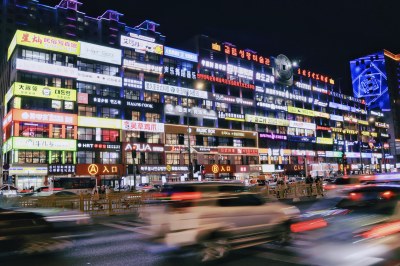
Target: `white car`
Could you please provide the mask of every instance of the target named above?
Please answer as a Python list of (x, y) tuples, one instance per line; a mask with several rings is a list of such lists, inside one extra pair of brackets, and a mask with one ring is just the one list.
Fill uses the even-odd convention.
[(290, 221), (299, 214), (299, 210), (295, 207), (278, 202), (266, 202), (259, 194), (247, 192), (247, 188), (243, 183), (220, 182), (206, 182), (202, 183), (181, 183), (164, 185), (159, 197), (170, 200), (164, 204), (155, 204), (145, 207), (140, 217), (149, 224), (141, 230), (149, 242), (151, 251), (160, 252), (167, 252), (174, 255), (193, 255), (194, 259), (202, 262), (215, 260), (226, 256), (230, 250), (240, 249), (257, 245), (272, 241), (288, 241)]
[(0, 187), (0, 196), (12, 197), (16, 197), (18, 189), (14, 186), (12, 185), (6, 184)]

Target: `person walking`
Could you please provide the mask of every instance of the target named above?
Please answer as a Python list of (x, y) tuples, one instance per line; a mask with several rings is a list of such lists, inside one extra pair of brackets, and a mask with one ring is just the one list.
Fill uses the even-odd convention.
[(312, 194), (312, 189), (313, 179), (310, 173), (306, 178), (305, 180), (306, 186), (307, 195), (309, 198)]
[(324, 196), (323, 195), (323, 188), (322, 183), (323, 185), (322, 178), (318, 176), (317, 175), (315, 182), (316, 184), (317, 196), (320, 195)]

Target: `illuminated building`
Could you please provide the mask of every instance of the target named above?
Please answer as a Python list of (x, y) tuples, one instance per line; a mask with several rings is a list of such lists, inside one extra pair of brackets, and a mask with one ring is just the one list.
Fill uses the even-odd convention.
[[(250, 176), (284, 170), (300, 174), (304, 159), (316, 175), (317, 166), (330, 171), (338, 170), (344, 151), (347, 155), (349, 170), (355, 170), (362, 159), (364, 165), (370, 165), (368, 158), (383, 156), (377, 151), (364, 152), (362, 147), (369, 144), (369, 134), (376, 125), (368, 123), (369, 117), (362, 100), (335, 92), (334, 80), (329, 76), (301, 68), (293, 68), (289, 59), (284, 55), (270, 56), (205, 37), (196, 39), (196, 46), (185, 50), (167, 46), (163, 35), (156, 31), (158, 24), (148, 20), (135, 27), (128, 27), (118, 19), (123, 15), (115, 11), (108, 11), (98, 18), (92, 18), (78, 11), (79, 2), (71, 0), (64, 0), (54, 8), (41, 5), (34, 1), (24, 1), (28, 10), (37, 5), (37, 12), (45, 10), (60, 21), (49, 28), (35, 20), (15, 29), (2, 52), (5, 62), (1, 85), (5, 101), (3, 105), (3, 163), (11, 166), (9, 173), (16, 176), (16, 186), (21, 187), (46, 185), (48, 179), (58, 176), (96, 177), (99, 184), (115, 186), (119, 183), (133, 185), (135, 176), (138, 183), (187, 180), (190, 163), (194, 165), (195, 179), (199, 179), (200, 166), (204, 166), (204, 178), (246, 179)], [(41, 30), (31, 24), (35, 22), (41, 24)], [(85, 34), (93, 29), (96, 23), (96, 33)]]
[(374, 143), (373, 147), (383, 155), (387, 163), (394, 162), (398, 162), (400, 158), (400, 128), (399, 124), (400, 118), (400, 112), (398, 106), (400, 102), (400, 97), (398, 93), (399, 87), (399, 66), (400, 56), (392, 53), (386, 50), (384, 50), (355, 59), (350, 62), (350, 67), (352, 78), (353, 93), (355, 97), (365, 99), (367, 107), (371, 115), (371, 123), (375, 124), (377, 136), (370, 140)]

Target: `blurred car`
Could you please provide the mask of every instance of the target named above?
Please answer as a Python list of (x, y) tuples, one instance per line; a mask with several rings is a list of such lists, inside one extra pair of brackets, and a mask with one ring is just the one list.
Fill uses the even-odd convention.
[(0, 196), (13, 197), (17, 196), (18, 189), (14, 186), (9, 184), (5, 184), (0, 187)]
[(266, 202), (259, 194), (248, 192), (247, 188), (243, 183), (227, 182), (210, 182), (196, 183), (185, 183), (165, 184), (158, 196), (160, 199), (167, 200), (167, 204), (154, 204), (146, 207), (141, 214), (142, 219), (149, 224), (141, 230), (149, 244), (150, 250), (156, 252), (165, 252), (174, 256), (189, 256), (194, 260), (203, 262), (216, 260), (226, 256), (232, 250), (254, 246), (274, 240), (284, 242), (288, 240), (290, 222), (292, 218), (299, 214), (299, 210), (295, 207), (289, 206), (279, 202)]
[(389, 260), (399, 260), (400, 240), (400, 185), (367, 185), (346, 191), (346, 196), (323, 200), (301, 215), (298, 222), (291, 225), (291, 229), (293, 233), (292, 244), (302, 247), (297, 250), (305, 258), (304, 262), (308, 265), (371, 265)]
[(4, 256), (15, 255), (26, 255), (57, 251), (62, 250), (72, 246), (72, 241), (66, 236), (71, 232), (75, 235), (79, 225), (87, 225), (91, 223), (91, 219), (89, 215), (82, 213), (78, 211), (64, 210), (54, 208), (44, 209), (37, 208), (33, 209), (17, 208), (0, 208), (0, 255)]

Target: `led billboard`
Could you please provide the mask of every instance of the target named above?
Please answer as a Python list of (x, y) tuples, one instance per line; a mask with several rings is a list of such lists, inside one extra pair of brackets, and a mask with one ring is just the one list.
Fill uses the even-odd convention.
[(367, 106), (371, 109), (379, 109), (383, 111), (390, 111), (390, 105), (389, 98), (387, 77), (384, 56), (383, 52), (380, 52), (373, 54), (350, 61), (350, 67), (352, 79), (353, 93), (356, 98), (364, 98)]

